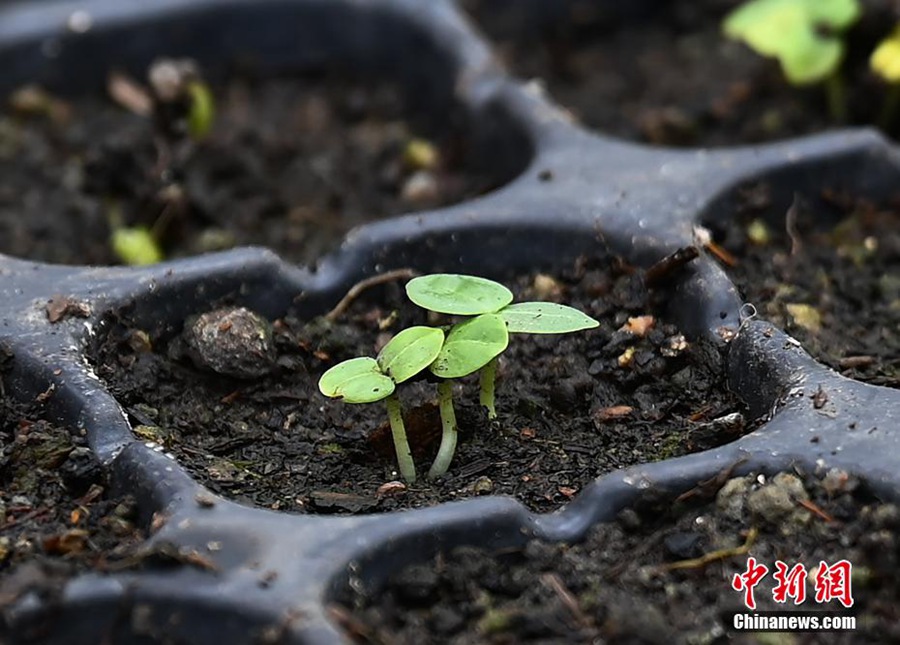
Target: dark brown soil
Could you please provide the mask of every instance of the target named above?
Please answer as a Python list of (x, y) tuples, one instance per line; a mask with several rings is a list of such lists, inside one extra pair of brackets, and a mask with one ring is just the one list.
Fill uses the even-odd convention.
[[(851, 196), (825, 192), (822, 200), (803, 200), (796, 202), (791, 215), (771, 213), (765, 204), (766, 186), (758, 186), (747, 192), (748, 202), (744, 212), (722, 235), (722, 243), (736, 256), (737, 264), (727, 268), (747, 302), (754, 304), (760, 316), (771, 321), (795, 337), (815, 358), (848, 376), (879, 385), (900, 387), (900, 200), (878, 204)], [(768, 240), (757, 238), (760, 230), (767, 232)]]
[(106, 570), (107, 565), (132, 554), (143, 539), (142, 532), (136, 525), (136, 508), (132, 498), (118, 498), (110, 495), (105, 471), (87, 447), (84, 439), (64, 428), (37, 419), (39, 404), (30, 409), (0, 396), (0, 611), (26, 593), (35, 592), (50, 602), (61, 594), (67, 580), (78, 573)]
[[(242, 79), (214, 88), (217, 115), (211, 136), (195, 144), (189, 140), (174, 142), (161, 136), (160, 120), (136, 115), (100, 95), (66, 101), (27, 90), (10, 96), (0, 124), (0, 252), (35, 260), (66, 264), (119, 264), (110, 247), (110, 218), (120, 216), (124, 224), (150, 226), (160, 238), (166, 257), (179, 257), (246, 244), (266, 245), (294, 262), (311, 263), (336, 246), (350, 228), (381, 217), (454, 203), (493, 188), (496, 179), (467, 169), (468, 144), (460, 111), (448, 108), (440, 119), (428, 114), (410, 114), (401, 88), (389, 83), (359, 82), (332, 75), (263, 80)], [(429, 140), (439, 153), (435, 168), (418, 170), (404, 163), (404, 149), (415, 137)]]
[[(601, 320), (600, 329), (563, 336), (514, 336), (501, 361), (498, 380), (498, 420), (489, 423), (477, 403), (477, 378), (460, 379), (455, 398), (462, 439), (448, 477), (438, 482), (380, 488), (397, 479), (383, 405), (346, 405), (318, 393), (317, 378), (331, 365), (354, 356), (373, 356), (392, 334), (412, 324), (427, 323), (424, 313), (407, 302), (398, 283), (370, 291), (336, 324), (290, 317), (275, 322), (276, 366), (270, 375), (255, 381), (242, 381), (195, 368), (186, 357), (184, 338), (153, 339), (151, 352), (123, 315), (96, 355), (97, 372), (130, 414), (142, 437), (165, 445), (198, 480), (218, 493), (257, 505), (297, 512), (322, 513), (371, 512), (423, 506), (485, 493), (514, 495), (534, 510), (547, 511), (560, 507), (597, 476), (625, 466), (667, 458), (731, 441), (747, 430), (739, 413), (739, 403), (725, 388), (719, 349), (700, 344), (686, 346), (674, 326), (659, 321), (642, 339), (620, 330), (630, 317), (652, 314), (656, 309), (638, 274), (619, 265), (584, 263), (558, 280), (532, 276), (511, 282), (520, 299), (558, 298)], [(432, 403), (436, 396), (433, 383), (417, 382), (400, 388), (419, 473), (424, 474), (437, 447), (439, 428)]]
[[(727, 481), (714, 503), (676, 503), (623, 513), (617, 522), (596, 526), (583, 543), (574, 545), (531, 542), (523, 549), (493, 553), (477, 547), (458, 548), (395, 573), (373, 597), (344, 589), (339, 599), (355, 613), (346, 617), (346, 626), (358, 642), (404, 644), (431, 643), (539, 643), (543, 644), (602, 643), (749, 643), (885, 643), (900, 640), (900, 616), (895, 602), (900, 589), (896, 574), (900, 509), (871, 499), (847, 474), (834, 471), (821, 480), (782, 474), (771, 480), (752, 476)], [(844, 611), (838, 600), (817, 604), (813, 573), (807, 579), (805, 603), (798, 608), (791, 599), (779, 606), (772, 600), (776, 559), (791, 567), (801, 562), (808, 571), (846, 559), (852, 564), (851, 591), (855, 603), (849, 613), (857, 616), (857, 631), (836, 633), (758, 634), (725, 634), (730, 624), (727, 612), (743, 610), (743, 593), (731, 588), (733, 576), (746, 572), (748, 554), (769, 568), (769, 573), (754, 590), (758, 610)], [(751, 541), (749, 552), (710, 554), (739, 547)], [(690, 559), (710, 557), (705, 565)], [(678, 562), (685, 568), (671, 569)]]
[[(551, 96), (586, 125), (608, 135), (663, 145), (684, 146), (723, 146), (777, 140), (839, 126), (828, 112), (825, 90), (820, 86), (796, 88), (785, 83), (777, 62), (760, 57), (741, 44), (727, 40), (721, 33), (721, 20), (741, 0), (711, 0), (611, 3), (581, 0), (553, 3), (482, 0), (462, 0), (480, 26), (496, 44), (500, 57), (519, 78), (543, 80)], [(868, 71), (868, 58), (876, 43), (891, 30), (898, 17), (894, 4), (886, 0), (862, 0), (864, 16), (847, 34), (848, 53), (844, 68), (849, 124), (874, 124), (885, 96), (885, 86)]]

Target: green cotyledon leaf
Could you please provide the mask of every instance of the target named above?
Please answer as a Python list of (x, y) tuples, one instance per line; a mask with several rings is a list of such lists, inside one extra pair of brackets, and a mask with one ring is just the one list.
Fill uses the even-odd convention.
[(743, 41), (760, 54), (777, 58), (787, 79), (793, 84), (800, 85), (822, 81), (836, 71), (843, 57), (844, 47), (838, 35), (839, 31), (848, 27), (858, 19), (861, 11), (858, 0), (751, 0), (730, 13), (723, 22), (723, 31), (731, 38)]
[(382, 372), (391, 377), (394, 382), (399, 384), (420, 372), (430, 365), (437, 357), (442, 347), (444, 340), (444, 333), (441, 329), (424, 326), (414, 326), (400, 332), (386, 344), (377, 357), (377, 362)]
[(440, 352), (430, 368), (433, 373), (442, 378), (456, 378), (468, 375), (480, 369), (505, 350), (508, 344), (508, 333), (506, 325), (502, 317), (496, 314), (484, 314), (453, 327), (449, 333)]
[(411, 301), (420, 306), (435, 312), (458, 315), (476, 315), (495, 312), (512, 302), (514, 296), (509, 289), (499, 283), (480, 277), (456, 274), (434, 274), (415, 278), (407, 283), (406, 292)]
[(111, 247), (117, 258), (125, 264), (135, 266), (159, 263), (164, 259), (164, 255), (158, 243), (148, 228), (141, 226), (135, 227), (123, 227), (113, 230), (110, 240)]
[(319, 389), (326, 397), (339, 398), (348, 403), (368, 403), (378, 401), (388, 397), (394, 392), (395, 384), (391, 378), (383, 374), (375, 359), (368, 357), (360, 357), (347, 360), (332, 367), (323, 374), (319, 381)]
[(509, 305), (497, 313), (506, 322), (509, 333), (558, 334), (568, 333), (599, 327), (599, 322), (579, 310), (561, 304), (545, 302), (526, 302)]

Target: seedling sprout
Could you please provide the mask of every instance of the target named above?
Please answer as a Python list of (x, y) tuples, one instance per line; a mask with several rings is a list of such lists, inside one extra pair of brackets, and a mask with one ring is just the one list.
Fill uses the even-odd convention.
[(157, 242), (148, 228), (142, 226), (130, 227), (123, 226), (112, 229), (110, 240), (111, 250), (125, 264), (134, 266), (155, 264), (160, 262), (165, 258)]
[(409, 483), (416, 482), (416, 470), (407, 439), (400, 402), (395, 393), (396, 385), (411, 378), (426, 368), (437, 358), (444, 342), (444, 332), (440, 329), (416, 325), (400, 332), (383, 348), (376, 359), (361, 357), (350, 359), (332, 367), (323, 374), (319, 382), (319, 389), (325, 396), (342, 399), (346, 403), (368, 403), (385, 400), (389, 420), (400, 473), (403, 479)]
[[(531, 302), (512, 304), (513, 294), (501, 284), (479, 277), (454, 274), (435, 274), (415, 278), (406, 285), (407, 294), (414, 303), (433, 312), (474, 317), (452, 327), (438, 356), (428, 369), (441, 379), (453, 379), (480, 371), (480, 404), (487, 409), (489, 419), (496, 419), (495, 388), (497, 357), (508, 347), (508, 333), (533, 333), (548, 334), (567, 333), (597, 327), (599, 322), (575, 309), (555, 303)], [(456, 423), (448, 424), (445, 408), (452, 414), (451, 388), (447, 385), (440, 396), (444, 430), (438, 455), (428, 475), (433, 478), (445, 473), (452, 459), (456, 441)]]
[(900, 25), (898, 25), (890, 35), (880, 42), (870, 57), (870, 68), (878, 75), (888, 83), (889, 87), (879, 118), (879, 126), (886, 129), (894, 119), (898, 103), (900, 99)]
[(187, 86), (187, 93), (190, 98), (190, 105), (187, 117), (187, 130), (189, 135), (193, 140), (198, 141), (205, 138), (211, 130), (215, 119), (215, 103), (212, 92), (207, 84), (199, 80), (193, 80)]
[(173, 135), (185, 133), (194, 141), (198, 141), (206, 137), (212, 128), (215, 117), (215, 102), (211, 89), (202, 78), (199, 68), (192, 59), (161, 59), (152, 64), (148, 73), (148, 79), (153, 92), (155, 109), (160, 119)]
[(124, 264), (133, 266), (148, 265), (160, 262), (164, 259), (164, 254), (153, 232), (145, 226), (127, 226), (124, 222), (120, 207), (115, 203), (110, 203), (107, 213), (107, 217), (110, 230), (109, 244), (114, 255)]
[(836, 120), (844, 120), (845, 104), (839, 68), (844, 55), (844, 44), (840, 37), (841, 32), (850, 27), (859, 17), (861, 12), (858, 0), (751, 0), (729, 14), (722, 25), (727, 37), (744, 42), (761, 55), (778, 59), (785, 76), (790, 83), (798, 86), (825, 82), (828, 93), (830, 111)]
[(320, 391), (325, 395), (351, 403), (367, 403), (385, 400), (401, 476), (409, 483), (415, 483), (416, 474), (395, 389), (397, 385), (427, 369), (439, 379), (438, 389), (442, 436), (437, 455), (428, 473), (430, 479), (446, 474), (455, 453), (458, 431), (452, 396), (452, 380), (480, 371), (480, 402), (488, 411), (489, 418), (496, 418), (495, 399), (496, 359), (508, 347), (509, 333), (560, 334), (598, 327), (599, 322), (575, 309), (555, 303), (531, 302), (512, 304), (513, 294), (503, 285), (480, 277), (452, 274), (436, 274), (415, 278), (407, 284), (407, 294), (413, 302), (433, 312), (467, 317), (450, 327), (446, 335), (442, 329), (418, 326), (401, 331), (383, 348), (376, 359), (361, 357), (344, 361), (325, 372), (319, 382)]

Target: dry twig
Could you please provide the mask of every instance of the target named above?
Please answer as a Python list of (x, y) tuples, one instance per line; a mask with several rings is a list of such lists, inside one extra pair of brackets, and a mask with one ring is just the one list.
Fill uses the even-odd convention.
[(325, 319), (330, 322), (334, 322), (345, 312), (355, 299), (361, 295), (365, 290), (375, 286), (397, 280), (410, 279), (417, 276), (418, 272), (410, 268), (402, 268), (379, 274), (362, 280), (351, 287), (346, 294), (337, 304), (334, 308), (325, 315)]
[(587, 627), (590, 626), (590, 619), (585, 615), (576, 599), (556, 573), (549, 572), (541, 575), (541, 582), (555, 593), (563, 604), (580, 625)]
[(799, 214), (800, 206), (800, 197), (795, 193), (791, 206), (787, 210), (785, 218), (785, 225), (786, 231), (791, 241), (791, 250), (790, 254), (792, 257), (797, 255), (802, 249), (802, 244), (796, 221)]

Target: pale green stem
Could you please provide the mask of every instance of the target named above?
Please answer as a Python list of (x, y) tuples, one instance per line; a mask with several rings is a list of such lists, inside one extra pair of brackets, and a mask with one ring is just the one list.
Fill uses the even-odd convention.
[(900, 84), (896, 83), (890, 85), (882, 105), (877, 124), (881, 129), (887, 131), (894, 122), (898, 105), (900, 102)]
[(847, 118), (847, 107), (845, 93), (845, 87), (843, 78), (839, 72), (836, 71), (825, 79), (825, 86), (827, 97), (829, 113), (834, 121), (839, 124), (845, 122)]
[(395, 395), (390, 395), (385, 401), (391, 428), (397, 460), (401, 476), (407, 483), (412, 484), (416, 482), (416, 470), (409, 446), (402, 416), (402, 412), (399, 400)]
[(494, 419), (498, 416), (495, 407), (495, 380), (497, 364), (497, 359), (496, 357), (480, 370), (480, 404), (488, 410), (488, 419)]
[(429, 479), (436, 479), (447, 472), (454, 456), (457, 443), (457, 425), (452, 396), (452, 382), (448, 380), (442, 380), (438, 386), (440, 416), (442, 424), (442, 437), (438, 452), (428, 474)]

